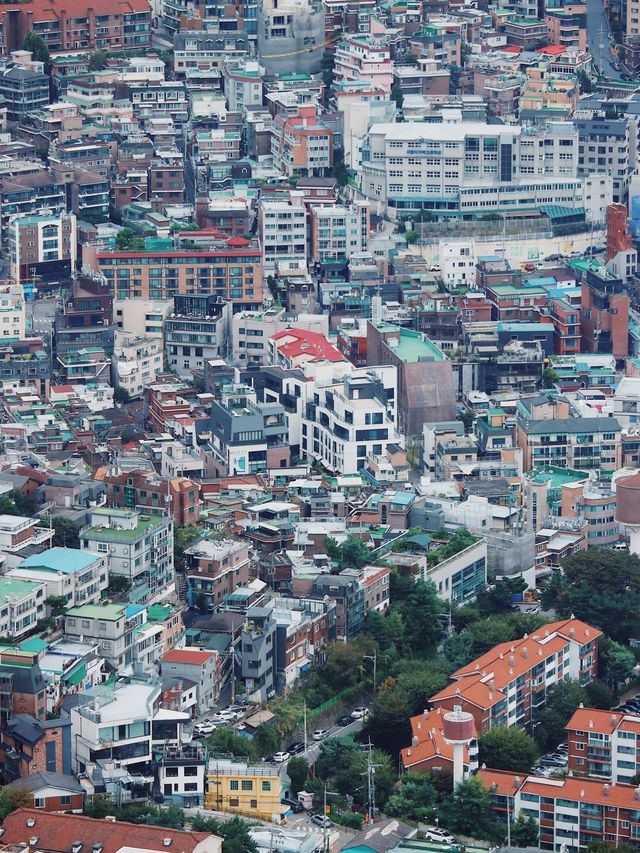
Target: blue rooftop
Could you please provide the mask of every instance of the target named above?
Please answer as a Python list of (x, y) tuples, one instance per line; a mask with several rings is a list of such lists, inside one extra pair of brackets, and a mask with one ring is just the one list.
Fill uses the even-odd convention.
[(147, 609), (147, 605), (137, 604), (127, 604), (125, 611), (126, 618), (130, 619)]
[(55, 547), (41, 553), (29, 556), (19, 564), (19, 568), (29, 568), (73, 574), (84, 570), (94, 563), (98, 557), (95, 553), (69, 548)]
[(538, 287), (542, 286), (544, 287), (557, 285), (557, 279), (552, 276), (548, 276), (544, 277), (533, 277), (523, 280), (523, 287)]
[(532, 332), (549, 331), (554, 328), (550, 324), (542, 323), (498, 322), (497, 327), (497, 331), (512, 332)]
[(412, 492), (406, 492), (397, 492), (393, 495), (392, 500), (392, 504), (400, 504), (406, 506), (412, 503), (415, 499), (415, 494)]

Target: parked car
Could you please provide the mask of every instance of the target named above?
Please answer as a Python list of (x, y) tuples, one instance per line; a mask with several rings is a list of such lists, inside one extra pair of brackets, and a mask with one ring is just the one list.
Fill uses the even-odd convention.
[(328, 730), (324, 729), (316, 729), (312, 734), (312, 739), (317, 741), (321, 740), (329, 734)]
[(336, 725), (343, 727), (348, 725), (352, 723), (354, 719), (351, 714), (347, 714), (349, 715), (344, 715), (340, 717), (336, 720)]
[(201, 722), (194, 725), (193, 731), (194, 735), (206, 735), (210, 734), (215, 730), (216, 726), (213, 720), (207, 720)]
[(552, 254), (544, 258), (545, 261), (550, 262), (556, 262), (562, 260), (562, 255), (558, 254)]
[(213, 715), (213, 719), (228, 722), (232, 721), (237, 719), (237, 713), (229, 709), (225, 709), (217, 712)]
[(424, 836), (426, 840), (450, 844), (454, 844), (456, 838), (446, 831), (436, 827), (427, 827), (424, 832)]
[(355, 708), (352, 712), (351, 715), (353, 719), (364, 719), (368, 714), (370, 710), (366, 707), (363, 706)]
[(277, 763), (282, 763), (288, 761), (291, 756), (289, 752), (284, 751), (280, 751), (275, 753), (273, 757), (273, 761)]
[(287, 751), (291, 755), (295, 755), (299, 753), (304, 751), (305, 747), (304, 742), (294, 742), (287, 747)]
[(315, 814), (311, 816), (311, 821), (317, 825), (321, 827), (326, 828), (331, 827), (332, 823), (329, 817), (325, 815), (319, 814)]
[(303, 807), (300, 801), (288, 798), (282, 798), (281, 801), (282, 804), (289, 806), (294, 813), (299, 813), (303, 811)]

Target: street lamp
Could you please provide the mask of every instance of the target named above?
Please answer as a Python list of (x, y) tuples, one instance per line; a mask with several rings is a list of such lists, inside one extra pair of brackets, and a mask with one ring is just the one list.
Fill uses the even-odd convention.
[(377, 651), (376, 649), (372, 655), (363, 655), (363, 660), (369, 660), (373, 661), (373, 684), (374, 696), (375, 698), (377, 683)]

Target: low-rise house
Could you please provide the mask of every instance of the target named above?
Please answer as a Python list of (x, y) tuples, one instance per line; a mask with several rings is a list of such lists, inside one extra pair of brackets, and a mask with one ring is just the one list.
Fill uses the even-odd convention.
[(7, 576), (16, 579), (45, 584), (45, 598), (54, 596), (66, 599), (66, 607), (72, 607), (97, 603), (108, 584), (107, 556), (69, 548), (56, 547), (28, 557), (15, 568), (8, 571)]
[(93, 642), (98, 645), (100, 655), (117, 670), (126, 664), (131, 662), (132, 654), (134, 622), (127, 615), (127, 604), (107, 604), (85, 605), (69, 609), (65, 615), (64, 624), (65, 635), (70, 641), (85, 642)]
[(217, 540), (203, 539), (185, 550), (188, 601), (192, 606), (198, 603), (199, 598), (205, 596), (208, 606), (212, 609), (219, 604), (239, 586), (245, 586), (249, 581), (249, 542), (241, 540)]
[(46, 812), (83, 813), (85, 792), (74, 775), (42, 771), (33, 771), (27, 776), (4, 786), (10, 792), (25, 792), (31, 795), (34, 808)]
[[(441, 707), (431, 711), (426, 710), (421, 714), (411, 718), (412, 740), (411, 745), (400, 751), (402, 767), (405, 772), (423, 772), (453, 776), (453, 757), (454, 747), (452, 743), (446, 740), (443, 730), (443, 713)], [(464, 767), (465, 775), (475, 772), (478, 768), (478, 743), (476, 737), (464, 746)]]
[(275, 821), (279, 823), (284, 808), (280, 802), (281, 781), (275, 765), (260, 764), (254, 765), (239, 761), (219, 760), (211, 757), (207, 770), (207, 790), (205, 798), (205, 808), (240, 815), (270, 822)]
[(28, 546), (37, 545), (47, 547), (53, 537), (53, 532), (47, 527), (41, 527), (39, 519), (22, 516), (6, 515), (0, 515), (0, 551), (17, 554)]
[(33, 582), (7, 577), (0, 577), (0, 635), (11, 640), (17, 640), (35, 631), (37, 621), (46, 617), (46, 584), (39, 582)]
[(72, 745), (71, 738), (71, 721), (67, 718), (40, 720), (28, 714), (19, 713), (9, 718), (0, 729), (0, 774), (5, 783), (28, 777), (33, 773), (70, 774)]
[(160, 663), (160, 669), (162, 677), (183, 677), (196, 684), (197, 704), (196, 713), (202, 714), (207, 712), (218, 699), (221, 687), (220, 678), (221, 659), (216, 651), (206, 650), (189, 646), (172, 650), (164, 654)]

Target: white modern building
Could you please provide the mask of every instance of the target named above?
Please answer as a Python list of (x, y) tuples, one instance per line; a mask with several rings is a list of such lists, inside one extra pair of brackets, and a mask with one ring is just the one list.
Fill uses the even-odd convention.
[(95, 643), (100, 653), (111, 665), (115, 670), (131, 662), (134, 623), (126, 616), (127, 605), (102, 603), (98, 605), (84, 605), (69, 609), (65, 615), (64, 628), (65, 638), (71, 643)]
[(329, 375), (318, 375), (309, 393), (307, 406), (302, 421), (301, 451), (309, 458), (317, 460), (332, 472), (343, 474), (353, 474), (365, 467), (368, 456), (383, 454), (388, 444), (397, 444), (400, 439), (396, 426), (397, 371), (395, 367), (359, 368), (345, 374), (343, 367), (337, 367), (338, 375), (334, 373), (336, 365), (323, 364), (321, 368), (329, 368)]
[(79, 533), (81, 549), (108, 555), (109, 575), (121, 577), (130, 583), (129, 599), (137, 603), (158, 603), (175, 592), (175, 584), (173, 558), (173, 521), (171, 515), (163, 515), (159, 509), (156, 514), (150, 509), (144, 512), (135, 510), (108, 508), (99, 508), (92, 511), (89, 525), (83, 528)]
[(287, 315), (285, 309), (280, 307), (272, 307), (262, 312), (245, 311), (234, 314), (232, 318), (232, 355), (242, 367), (254, 364), (266, 364), (269, 359), (269, 350), (268, 341), (274, 335), (294, 325), (297, 328), (315, 332), (326, 337), (328, 333), (328, 314), (299, 314), (294, 317)]
[(278, 269), (306, 270), (307, 260), (307, 227), (306, 208), (304, 204), (302, 192), (291, 191), (290, 201), (266, 199), (260, 202), (259, 216), (260, 236), (264, 262), (264, 271), (267, 275), (272, 274)]
[[(408, 122), (373, 125), (369, 132), (367, 145), (362, 154), (362, 192), (372, 201), (380, 201), (391, 216), (402, 216), (425, 209), (435, 216), (469, 219), (495, 213), (537, 215), (546, 205), (550, 216), (558, 205), (581, 211), (586, 205), (585, 180), (578, 176), (578, 136), (576, 128), (570, 122), (555, 122), (537, 131), (515, 125), (495, 125), (479, 122), (435, 123)], [(591, 174), (591, 197), (594, 207), (586, 210), (586, 219), (602, 222), (602, 206), (592, 190), (595, 174)], [(611, 186), (607, 176), (602, 174), (602, 186)]]
[(26, 337), (25, 304), (23, 289), (19, 284), (1, 284), (0, 289), (0, 341), (15, 340), (22, 340)]
[(0, 635), (15, 641), (34, 631), (37, 621), (46, 617), (46, 588), (44, 584), (11, 578), (1, 577), (0, 582)]
[(156, 300), (137, 299), (113, 299), (113, 312), (114, 324), (120, 329), (139, 337), (162, 337), (164, 320), (173, 312), (173, 299)]
[(115, 334), (114, 351), (111, 360), (112, 383), (115, 387), (127, 392), (131, 398), (137, 398), (142, 396), (146, 387), (155, 381), (158, 375), (163, 369), (163, 348), (162, 339), (146, 336), (141, 337), (124, 331), (116, 330)]
[(108, 584), (107, 556), (76, 549), (56, 547), (40, 553), (29, 556), (16, 567), (7, 571), (7, 576), (17, 579), (45, 584), (47, 598), (52, 596), (64, 598), (68, 607), (97, 603)]

